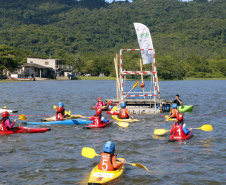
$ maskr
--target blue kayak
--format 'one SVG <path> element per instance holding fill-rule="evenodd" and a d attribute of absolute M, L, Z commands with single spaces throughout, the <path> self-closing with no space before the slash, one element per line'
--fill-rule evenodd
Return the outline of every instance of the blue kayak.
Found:
<path fill-rule="evenodd" d="M 71 119 L 69 120 L 60 121 L 44 122 L 23 122 L 21 123 L 26 124 L 41 125 L 53 124 L 62 125 L 80 125 L 93 123 L 93 121 L 80 119 Z"/>

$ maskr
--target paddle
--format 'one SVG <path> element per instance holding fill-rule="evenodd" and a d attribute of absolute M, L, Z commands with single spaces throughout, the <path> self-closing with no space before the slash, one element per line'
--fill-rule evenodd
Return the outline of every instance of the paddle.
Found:
<path fill-rule="evenodd" d="M 87 158 L 93 158 L 97 156 L 101 156 L 98 154 L 97 154 L 93 148 L 85 147 L 83 147 L 82 152 L 81 154 L 83 154 L 81 155 Z M 147 168 L 141 164 L 139 163 L 129 163 L 125 162 L 123 163 L 127 164 L 141 168 L 143 168 L 150 172 L 151 174 L 151 171 Z"/>
<path fill-rule="evenodd" d="M 22 113 L 18 119 L 19 120 L 26 120 L 27 119 L 25 115 L 23 114 Z"/>
<path fill-rule="evenodd" d="M 129 125 L 129 123 L 127 122 L 113 122 L 119 125 L 121 127 L 127 128 Z"/>
<path fill-rule="evenodd" d="M 191 128 L 194 129 L 200 129 L 204 131 L 213 131 L 213 129 L 212 125 L 207 124 L 205 125 L 204 125 L 198 128 Z"/>
<path fill-rule="evenodd" d="M 213 129 L 212 125 L 205 124 L 207 125 L 204 125 L 198 128 L 191 128 L 194 129 L 200 129 L 204 131 L 212 131 Z M 155 135 L 163 135 L 170 130 L 160 129 L 155 129 L 154 132 Z"/>
<path fill-rule="evenodd" d="M 160 129 L 155 129 L 154 132 L 155 135 L 163 135 L 170 130 Z"/>
<path fill-rule="evenodd" d="M 113 111 L 117 111 L 117 109 L 119 105 L 127 96 L 131 91 L 139 85 L 139 81 L 136 81 L 132 88 L 120 102 L 110 110 Z"/>

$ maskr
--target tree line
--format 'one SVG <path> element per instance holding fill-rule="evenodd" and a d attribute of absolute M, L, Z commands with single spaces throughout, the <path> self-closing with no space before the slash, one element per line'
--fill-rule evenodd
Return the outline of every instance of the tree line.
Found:
<path fill-rule="evenodd" d="M 224 78 L 226 75 L 226 50 L 225 33 L 226 18 L 225 12 L 226 2 L 223 0 L 214 0 L 210 1 L 196 0 L 189 2 L 183 2 L 176 0 L 153 0 L 149 1 L 135 0 L 131 3 L 127 1 L 123 2 L 119 2 L 107 3 L 103 0 L 83 0 L 79 1 L 65 0 L 36 0 L 30 1 L 26 0 L 8 1 L 0 0 L 0 42 L 1 48 L 0 52 L 6 51 L 10 48 L 13 54 L 6 57 L 13 59 L 12 66 L 4 66 L 3 54 L 0 53 L 0 60 L 1 69 L 4 67 L 12 69 L 26 61 L 26 57 L 41 57 L 46 58 L 50 57 L 55 58 L 67 59 L 66 63 L 74 65 L 78 72 L 97 74 L 104 73 L 107 75 L 115 76 L 113 59 L 120 49 L 125 48 L 139 48 L 133 23 L 138 22 L 145 24 L 150 30 L 156 54 L 156 63 L 158 71 L 158 76 L 163 79 L 182 79 L 185 77 L 195 77 L 207 78 L 205 77 Z M 140 69 L 136 63 L 140 57 L 139 53 L 133 53 L 125 59 L 125 68 Z M 151 66 L 144 66 L 144 69 L 149 68 Z"/>

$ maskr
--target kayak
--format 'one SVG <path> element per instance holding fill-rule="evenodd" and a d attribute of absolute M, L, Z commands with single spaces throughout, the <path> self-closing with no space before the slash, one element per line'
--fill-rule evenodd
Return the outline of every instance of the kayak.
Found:
<path fill-rule="evenodd" d="M 182 138 L 181 136 L 175 136 L 173 133 L 170 137 L 169 143 L 170 142 L 182 140 L 191 139 L 189 138 L 193 137 L 192 130 L 189 134 Z"/>
<path fill-rule="evenodd" d="M 46 132 L 52 130 L 49 128 L 31 128 L 19 126 L 20 127 L 13 127 L 11 130 L 7 131 L 0 131 L 0 135 L 12 134 L 21 133 L 41 133 Z"/>
<path fill-rule="evenodd" d="M 193 105 L 181 105 L 183 106 L 179 106 L 177 107 L 179 112 L 189 112 L 193 110 Z"/>
<path fill-rule="evenodd" d="M 112 118 L 115 120 L 122 122 L 130 122 L 141 121 L 137 119 L 130 119 L 132 118 L 126 119 L 122 119 L 118 118 L 118 116 L 117 115 L 113 115 Z"/>
<path fill-rule="evenodd" d="M 106 114 L 113 115 L 118 115 L 119 113 L 115 111 L 106 111 Z"/>
<path fill-rule="evenodd" d="M 125 169 L 125 164 L 123 164 L 120 168 L 120 169 L 113 171 L 103 171 L 98 169 L 98 165 L 94 167 L 92 171 L 91 172 L 89 180 L 88 185 L 94 185 L 94 184 L 96 185 L 107 184 L 112 181 L 120 177 L 123 173 Z M 120 158 L 117 159 L 120 160 L 124 160 L 126 159 Z"/>
<path fill-rule="evenodd" d="M 60 125 L 80 125 L 93 123 L 94 122 L 89 120 L 75 119 L 71 119 L 67 120 L 60 121 L 44 122 L 21 122 L 24 124 L 29 124 L 38 125 L 36 124 L 41 125 L 53 124 Z"/>
<path fill-rule="evenodd" d="M 167 116 L 166 114 L 165 119 L 167 121 L 177 121 L 177 118 L 169 118 L 168 114 Z"/>
<path fill-rule="evenodd" d="M 68 119 L 73 119 L 82 118 L 86 116 L 78 115 L 70 115 L 70 116 L 66 118 Z M 55 121 L 56 120 L 55 116 L 52 116 L 52 117 L 41 119 L 41 121 Z"/>
<path fill-rule="evenodd" d="M 3 111 L 7 111 L 9 113 L 17 113 L 19 111 L 15 110 L 12 110 L 8 109 L 0 108 L 0 113 L 5 112 Z"/>
<path fill-rule="evenodd" d="M 87 129 L 98 128 L 103 128 L 112 124 L 114 122 L 110 121 L 109 122 L 105 122 L 100 125 L 91 124 L 93 123 L 93 122 L 87 126 L 84 126 L 83 129 Z"/>

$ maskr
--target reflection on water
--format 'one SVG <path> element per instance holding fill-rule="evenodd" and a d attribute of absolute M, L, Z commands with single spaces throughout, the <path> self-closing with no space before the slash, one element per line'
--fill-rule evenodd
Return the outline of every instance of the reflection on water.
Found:
<path fill-rule="evenodd" d="M 184 113 L 185 121 L 188 127 L 197 128 L 207 123 L 212 125 L 214 129 L 212 132 L 206 132 L 199 130 L 194 130 L 195 137 L 183 142 L 168 142 L 169 134 L 162 136 L 154 136 L 153 134 L 155 129 L 163 128 L 169 130 L 174 122 L 166 122 L 164 116 L 156 115 L 140 115 L 136 117 L 142 121 L 135 123 L 130 123 L 128 128 L 121 128 L 115 124 L 103 129 L 90 130 L 82 129 L 81 125 L 69 126 L 71 125 L 49 125 L 52 129 L 50 132 L 37 134 L 18 134 L 1 136 L 0 143 L 1 147 L 0 156 L 1 163 L 0 167 L 1 177 L 1 184 L 87 184 L 90 173 L 94 166 L 98 164 L 100 158 L 88 159 L 80 155 L 83 147 L 90 147 L 95 149 L 97 153 L 101 153 L 105 142 L 111 140 L 115 142 L 116 146 L 116 153 L 119 157 L 123 157 L 128 161 L 134 163 L 141 163 L 151 170 L 151 174 L 147 172 L 143 169 L 127 165 L 123 176 L 112 184 L 124 184 L 184 184 L 188 183 L 195 184 L 221 184 L 226 181 L 225 176 L 225 166 L 222 161 L 225 159 L 225 136 L 224 132 L 225 116 L 226 105 L 221 102 L 225 102 L 225 94 L 226 90 L 225 81 L 220 81 L 160 81 L 161 96 L 163 99 L 172 100 L 175 98 L 175 94 L 179 94 L 184 103 L 194 105 L 194 110 L 189 113 Z M 0 84 L 2 91 L 1 107 L 6 106 L 10 109 L 19 110 L 18 114 L 33 115 L 28 117 L 28 121 L 40 121 L 44 116 L 37 115 L 53 115 L 55 110 L 52 107 L 62 101 L 65 105 L 67 111 L 71 109 L 71 114 L 91 115 L 95 115 L 95 111 L 89 108 L 95 105 L 97 97 L 108 98 L 115 98 L 115 81 L 34 81 L 36 82 L 4 83 Z M 127 85 L 132 87 L 134 83 L 133 81 L 126 81 Z M 111 116 L 102 113 L 106 119 L 111 119 Z M 21 125 L 20 120 L 15 125 Z M 161 115 L 165 115 L 169 113 L 161 113 Z M 37 125 L 32 127 L 43 127 Z"/>

